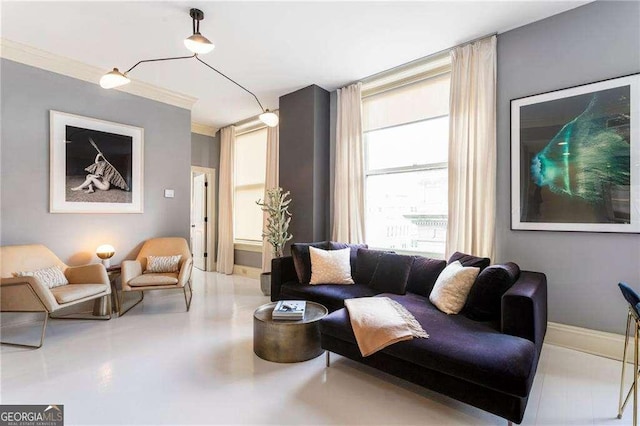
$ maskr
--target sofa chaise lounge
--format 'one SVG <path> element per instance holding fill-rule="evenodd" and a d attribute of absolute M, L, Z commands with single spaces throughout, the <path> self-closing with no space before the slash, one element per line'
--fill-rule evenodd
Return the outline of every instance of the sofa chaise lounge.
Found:
<path fill-rule="evenodd" d="M 547 321 L 547 291 L 545 274 L 521 270 L 513 263 L 489 266 L 491 260 L 457 253 L 448 261 L 458 260 L 465 266 L 478 266 L 481 270 L 461 314 L 446 315 L 429 302 L 429 295 L 438 276 L 448 262 L 414 256 L 407 276 L 404 291 L 395 284 L 386 289 L 378 284 L 371 286 L 373 272 L 381 273 L 390 281 L 396 281 L 399 261 L 406 263 L 406 256 L 385 256 L 385 263 L 379 261 L 385 253 L 367 249 L 362 245 L 348 245 L 331 242 L 292 245 L 292 256 L 277 258 L 272 261 L 271 300 L 307 300 L 325 304 L 331 313 L 321 321 L 321 345 L 325 349 L 448 396 L 517 423 L 522 421 L 541 352 Z M 415 339 L 396 343 L 366 357 L 361 357 L 344 303 L 344 299 L 383 295 L 400 303 L 412 313 L 429 335 L 429 339 Z M 330 250 L 350 247 L 353 285 L 308 284 L 310 275 L 309 246 Z"/>

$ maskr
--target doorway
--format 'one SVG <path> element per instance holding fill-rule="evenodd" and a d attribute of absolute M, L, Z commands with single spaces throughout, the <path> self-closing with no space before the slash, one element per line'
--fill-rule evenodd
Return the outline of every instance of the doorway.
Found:
<path fill-rule="evenodd" d="M 215 200 L 215 169 L 193 166 L 191 168 L 191 230 L 190 234 L 192 255 L 194 263 L 194 267 L 204 271 L 211 271 L 215 270 L 214 258 L 215 248 L 215 225 L 216 221 Z"/>

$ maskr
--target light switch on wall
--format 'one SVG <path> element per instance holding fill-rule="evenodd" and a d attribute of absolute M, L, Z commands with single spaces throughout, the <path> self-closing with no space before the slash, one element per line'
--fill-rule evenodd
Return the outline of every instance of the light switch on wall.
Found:
<path fill-rule="evenodd" d="M 167 198 L 174 198 L 174 190 L 172 189 L 165 189 L 164 192 L 164 197 Z"/>

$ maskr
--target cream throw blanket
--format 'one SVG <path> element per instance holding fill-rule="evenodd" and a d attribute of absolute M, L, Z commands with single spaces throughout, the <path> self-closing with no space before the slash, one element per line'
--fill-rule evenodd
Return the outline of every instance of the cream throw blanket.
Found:
<path fill-rule="evenodd" d="M 345 305 L 349 313 L 351 325 L 358 345 L 363 357 L 368 356 L 392 344 L 400 341 L 409 340 L 415 337 L 428 338 L 428 335 L 415 318 L 404 306 L 386 297 L 366 297 L 345 300 Z"/>

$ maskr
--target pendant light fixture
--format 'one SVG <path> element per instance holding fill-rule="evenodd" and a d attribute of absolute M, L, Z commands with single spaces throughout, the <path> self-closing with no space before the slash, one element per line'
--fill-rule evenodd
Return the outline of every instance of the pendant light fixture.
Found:
<path fill-rule="evenodd" d="M 192 19 L 193 35 L 184 40 L 185 47 L 195 54 L 205 54 L 210 52 L 215 48 L 214 44 L 205 37 L 200 34 L 199 22 L 204 19 L 204 15 L 202 11 L 198 9 L 192 8 L 190 11 L 190 15 Z"/>
<path fill-rule="evenodd" d="M 102 88 L 109 89 L 121 86 L 129 83 L 130 79 L 128 78 L 116 68 L 102 76 L 100 80 L 100 84 Z"/>
<path fill-rule="evenodd" d="M 273 112 L 271 112 L 267 109 L 265 112 L 259 115 L 259 119 L 265 124 L 270 127 L 274 127 L 278 125 L 279 119 L 278 115 Z"/>
<path fill-rule="evenodd" d="M 279 121 L 278 115 L 264 108 L 255 94 L 240 84 L 223 73 L 202 60 L 199 55 L 211 52 L 214 48 L 214 44 L 200 33 L 199 22 L 204 19 L 204 13 L 198 9 L 192 8 L 189 13 L 192 20 L 192 28 L 193 34 L 184 41 L 185 47 L 194 53 L 192 55 L 175 57 L 151 59 L 141 60 L 123 73 L 116 68 L 102 76 L 100 83 L 101 87 L 108 89 L 119 87 L 131 83 L 128 74 L 141 63 L 169 61 L 173 60 L 194 58 L 201 63 L 236 85 L 254 97 L 262 112 L 258 117 L 262 122 L 269 127 L 274 127 L 278 125 Z"/>

